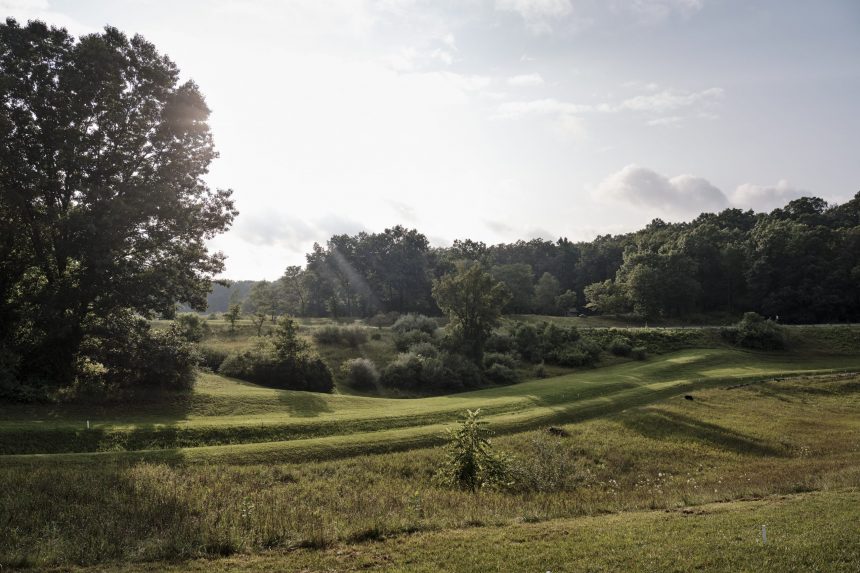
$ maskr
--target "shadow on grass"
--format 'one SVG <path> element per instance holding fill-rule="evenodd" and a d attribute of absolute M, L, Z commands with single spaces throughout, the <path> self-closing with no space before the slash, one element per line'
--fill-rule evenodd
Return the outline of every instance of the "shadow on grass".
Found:
<path fill-rule="evenodd" d="M 650 410 L 643 412 L 631 413 L 621 419 L 622 424 L 646 437 L 657 439 L 690 439 L 739 453 L 762 456 L 783 456 L 785 452 L 764 442 L 721 426 L 676 413 Z"/>
<path fill-rule="evenodd" d="M 279 395 L 279 401 L 288 411 L 292 415 L 299 417 L 316 417 L 323 413 L 332 412 L 331 406 L 321 395 L 310 392 L 284 392 Z"/>

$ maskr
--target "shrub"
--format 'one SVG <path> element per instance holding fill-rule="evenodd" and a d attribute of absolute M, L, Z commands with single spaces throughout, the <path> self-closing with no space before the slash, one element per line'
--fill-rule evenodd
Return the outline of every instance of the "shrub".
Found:
<path fill-rule="evenodd" d="M 420 330 L 411 330 L 403 332 L 397 332 L 394 337 L 394 345 L 396 350 L 403 352 L 412 346 L 421 343 L 432 343 L 433 338 L 432 335 Z"/>
<path fill-rule="evenodd" d="M 774 322 L 761 316 L 754 312 L 746 312 L 739 323 L 733 327 L 721 329 L 721 335 L 731 343 L 746 348 L 762 350 L 777 350 L 785 348 L 786 338 L 784 329 Z"/>
<path fill-rule="evenodd" d="M 317 328 L 313 331 L 312 338 L 319 344 L 330 344 L 328 345 L 338 344 L 341 340 L 341 327 L 333 324 L 328 324 Z"/>
<path fill-rule="evenodd" d="M 253 348 L 238 352 L 231 353 L 218 368 L 221 374 L 276 388 L 322 392 L 330 392 L 334 386 L 332 373 L 320 357 L 311 351 L 306 342 L 298 337 L 298 327 L 293 320 L 284 317 L 279 322 L 271 339 L 259 341 Z"/>
<path fill-rule="evenodd" d="M 393 330 L 398 333 L 403 333 L 416 330 L 424 332 L 432 336 L 438 328 L 438 324 L 435 319 L 419 314 L 410 313 L 399 317 L 392 327 Z"/>
<path fill-rule="evenodd" d="M 378 313 L 365 321 L 370 326 L 379 328 L 391 326 L 400 318 L 401 314 L 395 311 L 384 313 Z"/>
<path fill-rule="evenodd" d="M 548 374 L 546 370 L 545 364 L 542 362 L 535 366 L 534 373 L 535 377 L 540 379 L 547 378 Z"/>
<path fill-rule="evenodd" d="M 509 354 L 494 352 L 489 352 L 485 354 L 483 363 L 486 370 L 496 364 L 500 364 L 510 369 L 515 369 L 517 366 L 517 361 L 515 357 Z"/>
<path fill-rule="evenodd" d="M 83 340 L 77 362 L 77 372 L 74 392 L 87 393 L 92 390 L 98 393 L 154 388 L 185 391 L 192 387 L 199 358 L 194 348 L 175 326 L 165 330 L 153 330 L 147 321 L 128 312 L 123 312 L 99 321 L 87 330 L 91 333 Z"/>
<path fill-rule="evenodd" d="M 174 325 L 179 335 L 189 342 L 200 342 L 209 333 L 209 326 L 198 314 L 189 313 L 177 315 Z"/>
<path fill-rule="evenodd" d="M 480 409 L 473 411 L 467 410 L 465 419 L 457 429 L 448 431 L 448 443 L 446 447 L 446 461 L 436 474 L 437 481 L 445 485 L 475 492 L 482 488 L 504 486 L 510 485 L 509 463 L 506 457 L 494 452 L 490 439 L 491 433 L 486 422 L 479 419 Z"/>
<path fill-rule="evenodd" d="M 368 336 L 367 329 L 357 325 L 341 326 L 329 324 L 319 327 L 314 331 L 312 335 L 315 341 L 319 344 L 333 345 L 340 344 L 355 348 L 368 341 Z"/>
<path fill-rule="evenodd" d="M 608 351 L 617 356 L 629 356 L 632 351 L 632 346 L 629 340 L 623 337 L 619 336 L 612 339 L 607 347 Z"/>
<path fill-rule="evenodd" d="M 383 385 L 389 387 L 407 390 L 415 389 L 419 387 L 423 366 L 421 358 L 414 354 L 408 353 L 401 353 L 382 370 L 380 380 Z"/>
<path fill-rule="evenodd" d="M 484 373 L 487 379 L 497 384 L 513 384 L 519 382 L 519 376 L 515 370 L 501 363 L 496 362 L 486 369 Z"/>
<path fill-rule="evenodd" d="M 370 334 L 370 339 L 373 340 L 377 340 L 375 341 L 381 340 L 382 337 L 380 333 L 378 332 L 374 332 Z"/>
<path fill-rule="evenodd" d="M 631 349 L 631 357 L 637 360 L 644 360 L 647 356 L 647 351 L 646 347 L 642 346 L 636 346 Z"/>
<path fill-rule="evenodd" d="M 214 372 L 216 372 L 222 363 L 228 356 L 228 352 L 222 349 L 205 345 L 201 345 L 198 350 L 200 358 L 200 365 Z"/>
<path fill-rule="evenodd" d="M 357 325 L 352 325 L 341 328 L 341 341 L 352 348 L 356 348 L 362 344 L 366 343 L 368 339 L 367 329 Z"/>
<path fill-rule="evenodd" d="M 345 361 L 341 367 L 345 382 L 349 385 L 357 389 L 373 389 L 379 381 L 380 375 L 374 363 L 370 359 L 364 358 L 356 358 Z"/>
<path fill-rule="evenodd" d="M 433 357 L 422 356 L 412 352 L 402 353 L 393 361 L 383 369 L 380 379 L 381 383 L 388 387 L 425 393 L 451 392 L 467 388 L 480 387 L 482 380 L 480 370 L 470 361 L 461 355 L 448 353 L 440 353 Z"/>
<path fill-rule="evenodd" d="M 439 351 L 436 346 L 429 342 L 419 342 L 412 345 L 408 348 L 408 352 L 425 358 L 435 358 L 439 356 Z"/>
<path fill-rule="evenodd" d="M 490 335 L 486 343 L 485 348 L 486 352 L 505 353 L 515 351 L 516 347 L 515 340 L 510 334 L 503 332 L 495 332 Z"/>

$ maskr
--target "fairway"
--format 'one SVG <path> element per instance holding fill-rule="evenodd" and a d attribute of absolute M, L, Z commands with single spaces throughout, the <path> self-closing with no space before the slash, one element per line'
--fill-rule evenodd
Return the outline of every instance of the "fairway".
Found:
<path fill-rule="evenodd" d="M 860 356 L 804 356 L 723 349 L 694 349 L 672 353 L 642 362 L 633 362 L 513 385 L 438 397 L 415 399 L 391 399 L 322 394 L 270 389 L 210 374 L 202 374 L 193 395 L 184 403 L 162 404 L 156 403 L 103 411 L 19 409 L 5 413 L 0 426 L 0 442 L 4 463 L 101 459 L 158 459 L 174 461 L 224 461 L 244 463 L 322 459 L 427 446 L 441 442 L 445 428 L 466 410 L 480 408 L 497 432 L 520 431 L 551 423 L 573 422 L 654 402 L 680 393 L 774 377 L 860 368 Z"/>

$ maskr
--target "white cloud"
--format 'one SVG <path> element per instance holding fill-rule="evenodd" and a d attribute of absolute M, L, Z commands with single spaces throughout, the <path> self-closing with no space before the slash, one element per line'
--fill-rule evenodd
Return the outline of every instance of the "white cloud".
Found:
<path fill-rule="evenodd" d="M 515 76 L 508 78 L 507 83 L 512 86 L 521 87 L 530 87 L 544 85 L 544 78 L 539 73 L 532 73 L 530 74 L 524 74 Z"/>
<path fill-rule="evenodd" d="M 612 5 L 613 12 L 630 14 L 641 24 L 657 24 L 665 20 L 674 14 L 687 17 L 702 9 L 704 5 L 704 0 L 613 0 Z"/>
<path fill-rule="evenodd" d="M 669 178 L 649 169 L 635 165 L 629 165 L 603 180 L 596 189 L 597 199 L 606 199 L 634 207 L 643 208 L 656 212 L 682 216 L 694 215 L 704 211 L 719 211 L 728 207 L 730 203 L 724 193 L 705 179 L 689 175 L 681 175 Z"/>
<path fill-rule="evenodd" d="M 570 0 L 496 0 L 495 4 L 496 10 L 516 13 L 520 15 L 529 29 L 536 34 L 551 33 L 553 21 L 561 19 L 571 14 L 572 8 Z"/>
<path fill-rule="evenodd" d="M 684 118 L 680 116 L 665 116 L 652 119 L 646 122 L 646 125 L 651 126 L 677 126 L 681 124 Z"/>
<path fill-rule="evenodd" d="M 785 180 L 781 180 L 774 186 L 764 186 L 747 183 L 738 186 L 732 195 L 732 200 L 735 205 L 747 209 L 753 209 L 757 211 L 769 211 L 775 208 L 783 206 L 790 201 L 805 196 L 809 196 L 810 192 L 793 187 Z"/>
<path fill-rule="evenodd" d="M 679 92 L 671 90 L 665 90 L 655 93 L 628 98 L 615 107 L 606 109 L 611 111 L 624 110 L 663 113 L 678 109 L 692 106 L 699 103 L 710 104 L 723 98 L 724 90 L 720 88 L 711 88 L 698 92 Z"/>

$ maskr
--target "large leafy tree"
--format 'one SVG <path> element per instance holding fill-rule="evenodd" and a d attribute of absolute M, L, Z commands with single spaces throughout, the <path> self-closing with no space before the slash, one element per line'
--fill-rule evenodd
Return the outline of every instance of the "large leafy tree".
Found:
<path fill-rule="evenodd" d="M 130 38 L 113 28 L 75 40 L 68 32 L 35 21 L 23 26 L 9 18 L 0 28 L 0 266 L 0 349 L 6 357 L 6 371 L 14 370 L 17 376 L 64 384 L 74 376 L 74 363 L 91 325 L 128 310 L 144 316 L 171 312 L 178 300 L 203 309 L 212 276 L 223 268 L 223 255 L 207 251 L 205 240 L 227 229 L 236 214 L 228 190 L 210 190 L 203 178 L 216 154 L 207 121 L 210 111 L 194 82 L 180 82 L 177 66 L 140 36 Z"/>
<path fill-rule="evenodd" d="M 462 344 L 463 353 L 477 364 L 482 364 L 485 343 L 494 328 L 498 325 L 502 310 L 510 300 L 510 292 L 504 284 L 498 282 L 477 263 L 467 265 L 460 263 L 456 272 L 446 275 L 434 283 L 432 293 L 440 309 L 449 316 L 451 328 Z"/>

